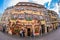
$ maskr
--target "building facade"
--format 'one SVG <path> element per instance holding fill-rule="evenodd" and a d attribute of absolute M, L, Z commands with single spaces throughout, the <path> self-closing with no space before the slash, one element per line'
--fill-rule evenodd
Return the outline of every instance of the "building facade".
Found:
<path fill-rule="evenodd" d="M 2 23 L 5 24 L 7 27 L 6 31 L 8 31 L 8 34 L 11 30 L 12 34 L 19 34 L 19 33 L 21 30 L 24 30 L 25 33 L 24 34 L 25 34 L 25 36 L 31 36 L 32 34 L 33 33 L 34 36 L 36 36 L 36 35 L 41 35 L 47 33 L 47 32 L 50 32 L 48 31 L 50 29 L 49 27 L 51 27 L 51 25 L 54 25 L 51 23 L 52 22 L 54 21 L 54 22 L 57 21 L 57 16 L 56 15 L 58 14 L 54 12 L 49 11 L 43 5 L 40 5 L 40 4 L 30 3 L 30 2 L 20 2 L 15 5 L 15 6 L 10 7 L 5 10 L 5 12 L 3 13 L 3 16 L 2 16 Z M 53 30 L 53 26 L 52 26 L 52 30 Z M 53 17 L 51 17 L 51 14 Z M 48 28 L 49 28 L 49 29 Z"/>
<path fill-rule="evenodd" d="M 60 0 L 58 0 L 58 7 L 59 19 L 59 27 L 60 25 Z"/>
<path fill-rule="evenodd" d="M 59 17 L 57 13 L 54 11 L 48 10 L 49 19 L 51 27 L 54 31 L 55 28 L 56 30 L 58 26 L 58 17 Z"/>

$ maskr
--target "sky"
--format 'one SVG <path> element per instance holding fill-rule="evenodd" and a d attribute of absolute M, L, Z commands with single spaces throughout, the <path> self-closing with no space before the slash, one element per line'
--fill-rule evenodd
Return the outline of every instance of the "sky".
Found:
<path fill-rule="evenodd" d="M 2 14 L 7 7 L 14 6 L 15 5 L 19 2 L 31 2 L 44 5 L 47 9 L 56 11 L 60 16 L 60 14 L 58 12 L 58 0 L 0 0 L 0 14 Z"/>

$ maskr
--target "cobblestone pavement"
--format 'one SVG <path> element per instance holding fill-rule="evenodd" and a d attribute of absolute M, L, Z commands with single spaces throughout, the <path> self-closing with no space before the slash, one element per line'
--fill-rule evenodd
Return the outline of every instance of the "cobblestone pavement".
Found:
<path fill-rule="evenodd" d="M 18 36 L 14 36 L 6 34 L 7 33 L 0 32 L 0 40 L 60 40 L 60 28 L 58 28 L 58 29 L 52 32 L 45 35 L 41 37 L 42 36 L 38 37 L 26 37 L 22 38 Z"/>

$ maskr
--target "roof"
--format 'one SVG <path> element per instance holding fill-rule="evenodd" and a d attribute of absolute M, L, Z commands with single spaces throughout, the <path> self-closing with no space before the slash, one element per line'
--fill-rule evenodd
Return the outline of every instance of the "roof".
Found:
<path fill-rule="evenodd" d="M 50 10 L 46 10 L 49 12 L 47 13 L 51 13 L 57 15 L 58 15 L 57 12 Z"/>
<path fill-rule="evenodd" d="M 30 2 L 20 2 L 15 5 L 16 6 L 33 6 L 34 7 L 45 8 L 44 5 L 39 4 Z"/>

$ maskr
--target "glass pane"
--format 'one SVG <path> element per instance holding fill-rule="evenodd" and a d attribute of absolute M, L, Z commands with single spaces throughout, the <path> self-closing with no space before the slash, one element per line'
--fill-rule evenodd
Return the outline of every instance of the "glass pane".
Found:
<path fill-rule="evenodd" d="M 26 15 L 26 20 L 28 21 L 32 21 L 32 15 Z"/>
<path fill-rule="evenodd" d="M 25 15 L 23 14 L 19 14 L 18 18 L 22 20 L 25 19 Z"/>

